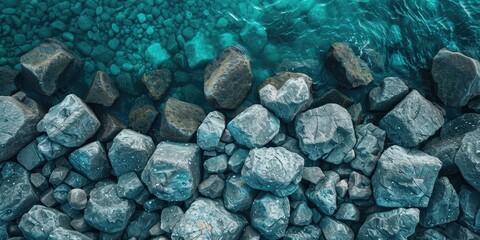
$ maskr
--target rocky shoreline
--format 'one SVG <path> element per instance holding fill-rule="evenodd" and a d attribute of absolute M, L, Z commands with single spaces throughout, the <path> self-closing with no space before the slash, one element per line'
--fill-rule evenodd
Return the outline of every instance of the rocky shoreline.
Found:
<path fill-rule="evenodd" d="M 140 79 L 149 94 L 136 99 L 125 122 L 107 111 L 121 97 L 114 78 L 103 71 L 97 71 L 86 96 L 67 87 L 73 84 L 83 64 L 77 54 L 55 39 L 46 39 L 20 58 L 21 72 L 0 67 L 0 239 L 133 239 L 465 239 L 480 239 L 480 62 L 460 53 L 443 49 L 435 56 L 431 70 L 437 97 L 428 99 L 397 76 L 387 77 L 363 96 L 368 104 L 355 103 L 335 88 L 319 98 L 313 98 L 312 77 L 300 72 L 284 72 L 268 77 L 257 89 L 253 88 L 252 68 L 249 56 L 241 49 L 231 46 L 219 52 L 214 60 L 206 62 L 203 93 L 214 111 L 207 112 L 200 106 L 169 97 L 159 112 L 156 104 L 175 79 L 168 69 L 148 71 Z M 334 76 L 340 88 L 359 89 L 372 83 L 374 78 L 367 64 L 345 43 L 334 43 L 324 57 L 325 66 Z M 245 100 L 251 92 L 258 95 L 259 102 L 245 106 Z M 452 119 L 446 113 L 453 110 L 457 115 Z"/>

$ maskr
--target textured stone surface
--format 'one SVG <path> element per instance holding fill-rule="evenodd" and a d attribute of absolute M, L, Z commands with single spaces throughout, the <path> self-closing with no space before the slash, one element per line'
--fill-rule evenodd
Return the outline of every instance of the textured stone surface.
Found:
<path fill-rule="evenodd" d="M 409 88 L 403 81 L 403 80 L 397 77 L 388 77 L 383 79 L 379 86 L 374 88 L 370 91 L 368 96 L 369 98 L 370 109 L 376 111 L 387 111 L 394 107 L 397 103 L 401 101 L 408 93 Z"/>
<path fill-rule="evenodd" d="M 463 137 L 466 133 L 479 129 L 480 129 L 480 114 L 474 113 L 464 113 L 458 117 L 444 124 L 441 129 L 440 136 L 441 138 L 445 138 L 461 136 Z"/>
<path fill-rule="evenodd" d="M 258 104 L 254 104 L 239 114 L 232 120 L 228 123 L 227 128 L 238 143 L 247 147 L 250 148 L 260 147 L 266 144 L 274 138 L 278 134 L 280 126 L 280 122 L 278 118 L 262 106 Z"/>
<path fill-rule="evenodd" d="M 252 203 L 257 192 L 256 190 L 252 188 L 244 181 L 240 175 L 236 175 L 234 174 L 227 178 L 225 184 L 225 188 L 223 192 L 223 199 L 225 207 L 228 210 L 234 212 L 244 211 L 249 209 Z"/>
<path fill-rule="evenodd" d="M 325 176 L 322 171 L 321 168 L 317 167 L 304 167 L 303 172 L 302 179 L 314 184 L 316 184 Z"/>
<path fill-rule="evenodd" d="M 46 132 L 50 139 L 66 147 L 77 147 L 83 144 L 96 133 L 100 126 L 100 122 L 90 108 L 79 98 L 74 93 L 66 96 L 62 102 L 52 107 L 40 122 L 38 123 L 37 128 L 39 132 Z"/>
<path fill-rule="evenodd" d="M 209 113 L 200 125 L 197 130 L 197 143 L 200 148 L 204 150 L 214 150 L 217 145 L 218 145 L 220 141 L 225 128 L 225 118 L 222 112 L 214 111 Z"/>
<path fill-rule="evenodd" d="M 116 191 L 118 196 L 122 198 L 131 199 L 133 199 L 144 190 L 142 182 L 140 180 L 135 172 L 129 172 L 122 175 L 118 178 L 118 182 L 116 186 Z"/>
<path fill-rule="evenodd" d="M 369 239 L 406 239 L 414 233 L 417 224 L 419 220 L 419 210 L 415 208 L 406 209 L 404 208 L 400 208 L 388 211 L 376 213 L 369 215 L 361 227 L 356 238 L 360 240 Z"/>
<path fill-rule="evenodd" d="M 358 125 L 355 129 L 357 141 L 354 148 L 355 154 L 355 158 L 350 162 L 350 166 L 354 169 L 362 171 L 364 175 L 370 176 L 375 168 L 378 159 L 383 151 L 384 147 L 384 143 L 386 135 L 385 131 L 370 123 L 362 125 Z"/>
<path fill-rule="evenodd" d="M 337 195 L 335 186 L 340 180 L 340 176 L 336 173 L 332 171 L 324 171 L 325 177 L 320 180 L 316 185 L 311 185 L 307 190 L 305 194 L 309 201 L 311 201 L 318 209 L 322 213 L 326 215 L 333 215 L 337 207 Z"/>
<path fill-rule="evenodd" d="M 188 144 L 169 142 L 162 142 L 157 145 L 156 150 L 150 158 L 141 175 L 141 180 L 148 188 L 150 192 L 160 199 L 170 201 L 184 201 L 191 197 L 197 188 L 200 181 L 200 148 L 194 144 Z"/>
<path fill-rule="evenodd" d="M 321 235 L 321 229 L 319 226 L 313 225 L 308 225 L 303 227 L 297 226 L 289 226 L 287 229 L 283 238 L 285 240 L 303 240 L 316 239 L 320 239 Z"/>
<path fill-rule="evenodd" d="M 211 174 L 214 173 L 222 173 L 226 171 L 228 166 L 228 155 L 224 154 L 222 154 L 217 156 L 209 158 L 206 160 L 205 160 L 203 165 L 206 172 Z"/>
<path fill-rule="evenodd" d="M 291 194 L 298 188 L 297 184 L 301 181 L 303 172 L 304 160 L 300 155 L 289 151 L 282 147 L 274 147 L 270 148 L 258 148 L 250 150 L 250 152 L 241 171 L 242 177 L 252 188 L 265 191 L 269 191 L 279 196 L 286 196 Z"/>
<path fill-rule="evenodd" d="M 339 164 L 348 159 L 348 154 L 354 146 L 356 141 L 354 130 L 351 118 L 346 109 L 336 104 L 326 104 L 326 105 L 301 113 L 296 119 L 296 126 L 295 124 L 296 135 L 299 140 L 301 150 L 308 155 L 311 160 L 316 160 L 320 158 L 330 163 Z"/>
<path fill-rule="evenodd" d="M 172 76 L 171 71 L 165 68 L 162 68 L 162 69 L 150 71 L 143 74 L 141 80 L 146 87 L 151 98 L 155 100 L 160 100 L 165 93 L 169 87 L 172 81 Z"/>
<path fill-rule="evenodd" d="M 454 188 L 451 184 L 448 178 L 443 177 L 436 180 L 430 200 L 427 207 L 420 209 L 420 225 L 426 228 L 431 228 L 435 226 L 445 224 L 457 220 L 459 215 L 459 198 Z"/>
<path fill-rule="evenodd" d="M 469 240 L 473 240 L 480 239 L 480 234 L 477 234 L 473 232 L 467 228 L 457 223 L 451 223 L 447 225 L 447 228 L 444 233 L 448 238 L 449 239 Z"/>
<path fill-rule="evenodd" d="M 459 193 L 459 200 L 461 212 L 459 222 L 470 230 L 480 235 L 480 193 L 464 186 Z"/>
<path fill-rule="evenodd" d="M 96 135 L 96 139 L 102 142 L 107 142 L 112 141 L 114 137 L 126 127 L 119 119 L 115 117 L 108 113 L 103 113 L 100 117 L 101 126 Z"/>
<path fill-rule="evenodd" d="M 35 205 L 27 213 L 23 215 L 18 226 L 23 235 L 28 239 L 42 240 L 42 239 L 46 240 L 51 232 L 57 228 L 62 227 L 70 230 L 69 222 L 70 224 L 70 219 L 66 214 L 62 213 L 55 209 L 46 207 L 41 205 Z"/>
<path fill-rule="evenodd" d="M 171 237 L 172 240 L 183 239 L 197 239 L 202 236 L 208 236 L 214 239 L 234 239 L 239 238 L 246 224 L 246 220 L 238 215 L 229 212 L 225 209 L 220 201 L 210 200 L 211 199 L 197 198 L 190 206 L 183 217 L 173 230 Z"/>
<path fill-rule="evenodd" d="M 96 141 L 79 148 L 72 152 L 69 156 L 69 161 L 74 169 L 89 179 L 95 181 L 97 181 L 110 175 L 110 166 L 108 158 L 104 148 L 100 142 Z"/>
<path fill-rule="evenodd" d="M 395 145 L 385 150 L 378 161 L 376 170 L 372 178 L 372 184 L 375 201 L 379 206 L 390 207 L 427 207 L 434 186 L 435 180 L 441 167 L 441 161 L 434 157 L 415 149 L 406 149 Z"/>
<path fill-rule="evenodd" d="M 176 206 L 172 206 L 166 208 L 162 210 L 161 217 L 161 223 L 160 221 L 161 230 L 165 231 L 167 233 L 171 233 L 179 221 L 183 218 L 184 214 L 183 210 L 180 207 Z"/>
<path fill-rule="evenodd" d="M 162 112 L 162 116 L 160 130 L 160 137 L 164 139 L 179 142 L 188 142 L 192 138 L 206 116 L 205 112 L 202 108 L 196 105 L 178 100 L 173 98 L 169 98 L 166 103 L 164 110 Z"/>
<path fill-rule="evenodd" d="M 458 151 L 455 156 L 455 162 L 459 169 L 462 175 L 466 182 L 467 182 L 478 191 L 480 192 L 480 129 L 473 131 L 466 134 L 465 135 L 462 141 L 462 143 Z"/>
<path fill-rule="evenodd" d="M 447 238 L 442 234 L 436 230 L 432 229 L 428 229 L 425 231 L 421 232 L 417 232 L 414 239 L 417 240 L 447 240 Z"/>
<path fill-rule="evenodd" d="M 62 156 L 68 152 L 69 150 L 70 149 L 58 143 L 53 141 L 45 134 L 44 134 L 36 138 L 38 143 L 36 147 L 41 156 L 48 160 L 53 160 L 58 158 Z"/>
<path fill-rule="evenodd" d="M 143 134 L 147 134 L 148 133 L 158 114 L 158 112 L 154 106 L 154 103 L 145 95 L 135 99 L 133 106 L 132 106 L 128 115 L 129 126 L 133 130 Z"/>
<path fill-rule="evenodd" d="M 253 227 L 267 239 L 279 239 L 284 236 L 287 227 L 289 222 L 290 214 L 290 206 L 289 201 L 287 197 L 278 197 L 274 195 L 266 193 L 267 194 L 261 194 L 256 197 L 252 205 L 250 215 L 251 223 Z"/>
<path fill-rule="evenodd" d="M 313 214 L 312 210 L 308 207 L 307 202 L 292 202 L 291 205 L 292 209 L 289 222 L 294 225 L 299 226 L 305 226 L 310 224 L 312 220 Z"/>
<path fill-rule="evenodd" d="M 433 138 L 426 143 L 422 149 L 426 153 L 430 155 L 438 158 L 442 163 L 442 167 L 439 174 L 446 175 L 450 175 L 458 173 L 459 170 L 455 162 L 455 157 L 459 149 L 462 144 L 463 136 L 454 136 L 452 137 L 443 138 L 439 137 Z"/>
<path fill-rule="evenodd" d="M 106 72 L 101 71 L 97 71 L 91 86 L 85 99 L 85 102 L 90 103 L 100 104 L 106 107 L 111 106 L 115 102 L 119 95 L 118 89 L 116 88 L 115 83 Z"/>
<path fill-rule="evenodd" d="M 36 139 L 35 139 L 19 151 L 17 155 L 17 161 L 29 171 L 39 166 L 44 164 L 47 160 L 43 155 L 43 154 L 39 152 L 37 147 L 38 143 Z"/>
<path fill-rule="evenodd" d="M 337 220 L 344 221 L 358 222 L 360 219 L 360 210 L 352 203 L 342 203 L 339 207 L 338 211 L 334 215 Z"/>
<path fill-rule="evenodd" d="M 354 171 L 350 174 L 348 184 L 348 191 L 350 199 L 355 200 L 367 200 L 371 197 L 372 193 L 372 191 L 370 183 L 370 179 L 367 177 Z"/>
<path fill-rule="evenodd" d="M 412 90 L 396 107 L 384 116 L 380 121 L 379 126 L 386 131 L 388 138 L 395 144 L 405 147 L 415 147 L 430 137 L 443 125 L 444 121 L 443 114 L 439 108 L 434 105 L 415 90 Z"/>
<path fill-rule="evenodd" d="M 480 62 L 464 55 L 458 52 L 452 52 L 446 49 L 441 49 L 433 59 L 432 74 L 436 87 L 437 95 L 443 103 L 449 106 L 461 107 L 466 105 L 470 99 L 480 95 Z"/>
<path fill-rule="evenodd" d="M 68 196 L 68 202 L 71 207 L 76 210 L 84 210 L 87 204 L 87 193 L 82 189 L 73 189 L 69 191 Z"/>
<path fill-rule="evenodd" d="M 330 103 L 334 103 L 346 108 L 350 107 L 354 102 L 351 98 L 340 91 L 336 89 L 331 89 L 317 98 L 313 99 L 313 102 L 311 106 L 312 108 L 316 108 Z"/>
<path fill-rule="evenodd" d="M 213 199 L 220 197 L 222 195 L 225 185 L 225 181 L 217 175 L 210 175 L 209 177 L 199 184 L 198 189 L 199 192 L 204 196 Z"/>
<path fill-rule="evenodd" d="M 55 228 L 48 236 L 48 240 L 62 240 L 66 239 L 73 240 L 90 240 L 90 238 L 83 234 L 77 231 L 67 229 L 63 227 L 57 227 L 59 228 Z"/>
<path fill-rule="evenodd" d="M 322 231 L 323 235 L 325 239 L 334 240 L 353 240 L 355 237 L 354 232 L 345 224 L 339 221 L 333 219 L 327 216 L 326 216 L 324 217 L 323 217 L 320 223 L 320 227 Z"/>
<path fill-rule="evenodd" d="M 0 67 L 0 86 L 2 86 L 0 89 L 0 96 L 9 96 L 16 92 L 17 90 L 16 79 L 19 73 L 19 72 L 13 69 L 6 68 L 4 67 Z"/>
<path fill-rule="evenodd" d="M 282 120 L 286 122 L 291 122 L 297 114 L 309 107 L 312 102 L 312 96 L 311 91 L 312 79 L 306 75 L 301 73 L 297 73 L 285 72 L 269 78 L 263 83 L 259 91 L 260 103 L 271 111 Z"/>
<path fill-rule="evenodd" d="M 243 102 L 251 88 L 253 78 L 251 70 L 249 57 L 238 48 L 234 47 L 228 47 L 220 52 L 214 60 L 205 68 L 204 83 L 204 91 L 207 101 L 216 108 L 227 109 L 235 109 Z"/>

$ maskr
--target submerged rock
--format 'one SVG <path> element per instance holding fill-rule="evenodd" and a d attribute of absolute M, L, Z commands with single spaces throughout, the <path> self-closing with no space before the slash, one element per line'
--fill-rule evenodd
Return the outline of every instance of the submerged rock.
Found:
<path fill-rule="evenodd" d="M 164 95 L 172 82 L 172 76 L 170 70 L 169 70 L 165 68 L 163 69 L 155 70 L 144 73 L 141 80 L 146 87 L 150 96 L 151 97 L 155 100 L 160 100 Z"/>
<path fill-rule="evenodd" d="M 387 111 L 394 107 L 397 103 L 401 101 L 408 93 L 408 87 L 400 78 L 396 77 L 388 77 L 383 79 L 383 80 L 378 87 L 372 89 L 369 93 L 369 101 L 371 110 L 380 111 Z"/>
<path fill-rule="evenodd" d="M 116 87 L 114 82 L 106 72 L 101 71 L 97 71 L 92 84 L 84 101 L 88 103 L 93 103 L 100 104 L 106 107 L 110 107 L 115 101 L 119 95 L 118 89 Z"/>
<path fill-rule="evenodd" d="M 376 213 L 369 215 L 362 226 L 358 232 L 357 239 L 362 240 L 366 240 L 370 239 L 374 240 L 379 239 L 406 239 L 414 233 L 416 225 L 419 221 L 419 210 L 415 208 L 406 209 L 404 208 L 399 208 L 389 211 Z"/>
<path fill-rule="evenodd" d="M 162 113 L 162 116 L 160 130 L 160 137 L 164 139 L 179 142 L 188 142 L 194 135 L 200 125 L 205 118 L 206 114 L 202 108 L 196 105 L 178 100 L 173 98 L 169 98 L 166 103 L 165 107 Z"/>
<path fill-rule="evenodd" d="M 145 95 L 136 99 L 135 98 L 135 102 L 130 111 L 128 115 L 129 124 L 132 130 L 137 131 L 143 134 L 147 134 L 156 118 L 158 113 L 152 101 Z"/>

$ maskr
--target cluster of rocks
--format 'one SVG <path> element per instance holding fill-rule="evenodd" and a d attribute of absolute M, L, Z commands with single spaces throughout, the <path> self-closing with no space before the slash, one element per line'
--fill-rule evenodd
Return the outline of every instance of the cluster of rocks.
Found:
<path fill-rule="evenodd" d="M 170 97 L 158 113 L 151 99 L 160 100 L 171 73 L 162 70 L 144 78 L 143 83 L 150 86 L 149 94 L 138 100 L 130 112 L 135 123 L 127 125 L 106 111 L 119 98 L 118 90 L 107 72 L 97 72 L 86 97 L 71 93 L 50 107 L 35 98 L 38 94 L 49 96 L 61 90 L 61 85 L 73 81 L 79 58 L 59 41 L 47 40 L 21 58 L 22 72 L 13 74 L 8 69 L 0 79 L 13 87 L 0 95 L 0 239 L 7 239 L 149 239 L 408 239 L 480 239 L 480 113 L 467 112 L 450 121 L 441 106 L 409 87 L 398 77 L 386 78 L 368 93 L 368 112 L 358 103 L 348 107 L 336 100 L 349 98 L 337 90 L 321 100 L 313 99 L 312 78 L 303 73 L 285 72 L 267 78 L 258 89 L 259 103 L 241 107 L 252 86 L 252 72 L 249 57 L 240 48 L 226 47 L 208 64 L 204 79 L 204 94 L 215 110 L 206 114 L 202 107 Z M 471 106 L 480 93 L 479 61 L 442 49 L 433 61 L 432 74 L 437 85 L 437 96 L 447 106 Z M 328 52 L 326 62 L 341 86 L 354 89 L 369 84 L 374 80 L 368 67 L 345 43 L 335 43 Z M 440 73 L 449 67 L 458 71 L 452 75 Z M 457 66 L 470 62 L 473 68 Z M 159 84 L 151 78 L 164 79 Z"/>

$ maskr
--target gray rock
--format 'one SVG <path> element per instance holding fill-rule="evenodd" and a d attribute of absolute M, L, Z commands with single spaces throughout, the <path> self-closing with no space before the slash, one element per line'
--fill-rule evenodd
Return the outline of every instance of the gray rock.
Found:
<path fill-rule="evenodd" d="M 419 221 L 419 210 L 415 208 L 411 208 L 407 209 L 403 208 L 399 208 L 389 211 L 376 213 L 369 215 L 363 224 L 360 228 L 358 232 L 357 239 L 361 240 L 368 239 L 406 239 L 410 236 L 415 232 L 415 228 Z"/>
<path fill-rule="evenodd" d="M 228 162 L 228 170 L 232 171 L 238 174 L 239 173 L 240 173 L 245 161 L 249 154 L 249 151 L 244 149 L 239 149 L 235 151 L 229 159 Z"/>
<path fill-rule="evenodd" d="M 100 142 L 96 141 L 79 148 L 69 155 L 69 161 L 74 169 L 89 179 L 93 181 L 97 181 L 104 178 L 108 177 L 110 174 L 110 166 L 108 158 L 103 146 Z"/>
<path fill-rule="evenodd" d="M 16 79 L 19 73 L 19 72 L 13 69 L 6 68 L 4 67 L 0 67 L 0 86 L 3 86 L 0 90 L 0 96 L 10 96 L 15 93 L 18 89 L 16 82 Z"/>
<path fill-rule="evenodd" d="M 467 228 L 458 224 L 454 222 L 447 225 L 447 227 L 444 233 L 448 238 L 448 239 L 463 240 L 475 240 L 480 239 L 480 235 L 473 232 Z"/>
<path fill-rule="evenodd" d="M 49 182 L 54 186 L 57 186 L 61 184 L 67 176 L 69 172 L 69 169 L 65 167 L 61 166 L 59 166 L 54 169 L 49 178 Z"/>
<path fill-rule="evenodd" d="M 271 148 L 258 148 L 250 150 L 250 153 L 246 160 L 241 173 L 243 178 L 252 188 L 265 191 L 269 191 L 279 196 L 287 196 L 293 193 L 297 188 L 297 184 L 301 181 L 304 163 L 304 159 L 299 155 L 289 151 L 282 147 L 273 147 Z"/>
<path fill-rule="evenodd" d="M 171 237 L 172 240 L 176 240 L 180 239 L 189 240 L 197 239 L 202 236 L 208 236 L 213 239 L 235 239 L 239 238 L 247 222 L 243 217 L 229 212 L 225 209 L 220 201 L 210 200 L 211 199 L 197 198 L 190 206 L 183 217 L 173 230 Z"/>
<path fill-rule="evenodd" d="M 351 203 L 342 203 L 339 208 L 335 215 L 334 215 L 336 219 L 340 221 L 344 221 L 359 222 L 360 218 L 360 213 L 359 209 L 353 204 Z"/>
<path fill-rule="evenodd" d="M 69 192 L 72 188 L 69 186 L 65 184 L 61 184 L 57 186 L 56 186 L 53 193 L 53 196 L 56 202 L 63 204 L 68 202 L 68 194 Z"/>
<path fill-rule="evenodd" d="M 112 141 L 114 137 L 124 129 L 127 127 L 120 121 L 120 120 L 108 113 L 103 113 L 100 117 L 101 126 L 96 135 L 96 139 L 101 142 L 107 142 Z"/>
<path fill-rule="evenodd" d="M 386 135 L 385 131 L 370 123 L 362 125 L 358 125 L 355 129 L 355 132 L 357 140 L 356 144 L 354 148 L 355 154 L 355 158 L 350 162 L 350 166 L 354 169 L 361 171 L 366 175 L 370 176 L 375 168 L 378 159 L 383 151 L 384 147 L 384 143 Z"/>
<path fill-rule="evenodd" d="M 340 180 L 340 176 L 336 173 L 332 171 L 324 171 L 325 177 L 320 180 L 316 185 L 311 185 L 307 190 L 305 194 L 309 201 L 311 201 L 318 209 L 322 213 L 326 215 L 333 215 L 337 207 L 337 200 L 336 185 Z"/>
<path fill-rule="evenodd" d="M 264 106 L 271 111 L 282 120 L 286 122 L 291 122 L 297 114 L 309 107 L 312 102 L 311 86 L 313 82 L 311 78 L 304 74 L 300 73 L 295 73 L 285 72 L 267 79 L 260 88 L 259 93 L 260 100 L 263 106 Z"/>
<path fill-rule="evenodd" d="M 480 83 L 480 63 L 474 59 L 466 56 L 458 52 L 452 52 L 446 49 L 441 49 L 433 59 L 432 74 L 436 87 L 437 95 L 444 104 L 450 106 L 459 107 L 467 105 L 468 101 L 473 98 L 480 95 L 480 88 L 478 87 Z"/>
<path fill-rule="evenodd" d="M 310 224 L 312 220 L 313 214 L 312 210 L 309 208 L 306 202 L 292 202 L 291 205 L 292 209 L 289 222 L 294 225 L 299 226 L 305 226 Z"/>
<path fill-rule="evenodd" d="M 84 215 L 85 221 L 94 228 L 107 233 L 118 233 L 124 230 L 126 227 L 135 210 L 135 203 L 131 200 L 123 199 L 118 196 L 116 192 L 115 184 L 109 184 L 102 186 L 97 186 L 91 191 L 88 203 Z"/>
<path fill-rule="evenodd" d="M 290 206 L 289 201 L 287 197 L 278 197 L 268 193 L 263 194 L 259 194 L 255 199 L 252 205 L 250 215 L 250 220 L 253 228 L 255 228 L 264 237 L 268 239 L 279 239 L 283 237 L 288 226 L 290 215 Z"/>
<path fill-rule="evenodd" d="M 233 212 L 237 212 L 244 211 L 249 209 L 257 193 L 257 191 L 249 186 L 243 179 L 240 175 L 234 174 L 228 177 L 226 181 L 225 186 L 223 193 L 223 201 L 226 209 Z"/>
<path fill-rule="evenodd" d="M 70 222 L 70 226 L 72 226 L 72 228 L 78 231 L 83 233 L 91 230 L 92 229 L 85 221 L 83 217 L 83 216 L 75 218 Z"/>
<path fill-rule="evenodd" d="M 43 191 L 47 189 L 48 185 L 47 179 L 40 173 L 32 173 L 30 176 L 30 181 L 35 188 L 41 191 Z"/>
<path fill-rule="evenodd" d="M 222 154 L 217 156 L 209 158 L 206 160 L 205 160 L 203 165 L 206 172 L 211 174 L 216 173 L 222 173 L 226 171 L 228 166 L 228 157 L 226 154 Z"/>
<path fill-rule="evenodd" d="M 225 153 L 229 156 L 231 156 L 237 149 L 237 145 L 234 143 L 228 143 L 230 144 L 226 144 L 225 147 Z"/>
<path fill-rule="evenodd" d="M 82 189 L 73 189 L 69 191 L 68 196 L 68 202 L 73 209 L 78 210 L 84 210 L 87 204 L 87 193 Z"/>
<path fill-rule="evenodd" d="M 223 114 L 217 111 L 213 111 L 208 114 L 201 124 L 197 130 L 197 143 L 200 148 L 204 150 L 214 150 L 217 145 L 218 145 L 220 141 L 225 128 L 225 118 Z"/>
<path fill-rule="evenodd" d="M 461 173 L 466 182 L 467 182 L 478 191 L 480 191 L 480 129 L 473 131 L 466 134 L 458 151 L 455 156 L 455 162 Z"/>
<path fill-rule="evenodd" d="M 0 184 L 0 220 L 5 222 L 12 221 L 21 216 L 31 208 L 35 204 L 39 201 L 39 196 L 30 182 L 30 173 L 23 167 L 20 164 L 12 162 L 6 162 L 1 169 Z"/>
<path fill-rule="evenodd" d="M 108 152 L 108 155 L 114 176 L 120 176 L 128 172 L 133 171 L 140 173 L 144 168 L 155 149 L 154 143 L 150 136 L 144 135 L 128 129 L 124 129 L 114 138 L 113 143 Z"/>
<path fill-rule="evenodd" d="M 316 184 L 325 176 L 322 171 L 321 168 L 317 167 L 304 167 L 303 170 L 302 179 L 314 184 Z"/>
<path fill-rule="evenodd" d="M 60 227 L 70 229 L 69 223 L 70 219 L 67 215 L 55 209 L 46 207 L 41 205 L 35 205 L 25 214 L 22 217 L 18 226 L 24 237 L 28 239 L 42 240 L 46 240 L 51 232 Z"/>
<path fill-rule="evenodd" d="M 236 109 L 243 102 L 251 88 L 253 77 L 250 65 L 250 59 L 243 51 L 236 47 L 232 46 L 222 50 L 212 62 L 205 68 L 204 83 L 204 92 L 207 100 L 214 108 L 229 109 Z"/>
<path fill-rule="evenodd" d="M 50 139 L 66 147 L 78 147 L 85 143 L 88 139 L 94 135 L 100 126 L 100 122 L 90 108 L 79 98 L 74 93 L 66 96 L 62 102 L 52 107 L 41 121 L 38 123 L 37 128 L 39 132 L 46 132 Z"/>
<path fill-rule="evenodd" d="M 238 143 L 249 148 L 261 147 L 269 142 L 278 134 L 280 127 L 280 123 L 279 119 L 265 108 L 258 104 L 254 104 L 246 109 L 235 117 L 235 118 L 228 123 L 227 128 Z"/>
<path fill-rule="evenodd" d="M 459 200 L 461 212 L 459 222 L 465 226 L 470 230 L 480 235 L 480 193 L 464 186 L 460 191 L 459 196 Z"/>
<path fill-rule="evenodd" d="M 372 194 L 371 186 L 370 183 L 370 179 L 367 177 L 354 171 L 350 174 L 348 184 L 349 191 L 348 189 L 350 199 L 355 200 L 366 200 L 370 198 Z"/>
<path fill-rule="evenodd" d="M 196 190 L 200 180 L 200 160 L 201 150 L 196 144 L 186 144 L 170 142 L 161 142 L 157 147 L 144 169 L 141 175 L 141 180 L 148 188 L 150 192 L 160 199 L 170 201 L 184 201 L 191 197 Z"/>
<path fill-rule="evenodd" d="M 367 85 L 373 81 L 373 77 L 367 64 L 357 56 L 355 54 L 348 44 L 344 43 L 333 43 L 329 49 L 326 55 L 325 60 L 325 64 L 327 68 L 331 71 L 336 78 L 338 84 L 343 87 L 350 88 L 355 88 L 361 86 Z"/>
<path fill-rule="evenodd" d="M 320 225 L 322 232 L 325 239 L 334 240 L 352 240 L 356 237 L 354 233 L 347 225 L 343 223 L 333 219 L 327 216 L 326 216 L 321 220 Z"/>
<path fill-rule="evenodd" d="M 89 183 L 89 180 L 85 177 L 82 175 L 78 173 L 70 170 L 67 176 L 64 180 L 63 182 L 68 185 L 74 188 L 81 188 L 85 186 Z"/>
<path fill-rule="evenodd" d="M 408 86 L 403 82 L 403 80 L 397 77 L 385 77 L 378 87 L 373 88 L 369 93 L 369 97 L 370 109 L 376 111 L 387 111 L 391 109 L 407 95 L 409 90 Z"/>
<path fill-rule="evenodd" d="M 210 175 L 209 177 L 199 184 L 198 189 L 198 190 L 202 195 L 212 199 L 218 198 L 218 197 L 222 196 L 225 184 L 225 181 L 217 175 Z"/>
<path fill-rule="evenodd" d="M 447 240 L 447 238 L 442 234 L 436 230 L 432 229 L 427 229 L 426 231 L 419 233 L 418 231 L 415 235 L 415 240 Z"/>
<path fill-rule="evenodd" d="M 147 239 L 151 236 L 149 231 L 154 225 L 160 221 L 160 215 L 157 213 L 152 213 L 144 211 L 141 211 L 136 213 L 128 225 L 125 232 L 124 236 L 129 239 L 134 238 L 138 240 L 143 240 Z"/>
<path fill-rule="evenodd" d="M 49 160 L 53 160 L 58 158 L 62 156 L 68 152 L 69 150 L 70 149 L 58 143 L 53 141 L 45 134 L 44 134 L 36 138 L 38 144 L 36 147 L 38 151 L 45 159 Z"/>
<path fill-rule="evenodd" d="M 0 118 L 0 162 L 5 161 L 13 157 L 21 149 L 35 138 L 37 134 L 36 126 L 37 124 L 43 116 L 43 112 L 38 104 L 32 100 L 26 97 L 22 92 L 13 97 L 7 96 L 0 96 L 0 110 L 3 114 Z"/>
<path fill-rule="evenodd" d="M 66 239 L 73 240 L 90 240 L 90 238 L 83 234 L 77 231 L 70 230 L 63 227 L 57 227 L 59 228 L 55 228 L 53 231 L 52 230 L 48 236 L 48 240 L 62 240 Z"/>
<path fill-rule="evenodd" d="M 459 136 L 463 136 L 467 133 L 475 130 L 480 129 L 480 114 L 472 113 L 466 113 L 444 124 L 441 129 L 440 136 L 442 138 L 454 137 Z"/>
<path fill-rule="evenodd" d="M 420 93 L 413 89 L 406 97 L 381 119 L 379 126 L 386 131 L 388 138 L 395 144 L 405 147 L 416 147 L 435 133 L 444 123 L 443 113 L 439 108 L 423 97 Z"/>
<path fill-rule="evenodd" d="M 261 235 L 255 229 L 250 226 L 246 226 L 244 230 L 243 229 L 243 234 L 240 239 L 241 240 L 259 240 L 261 239 Z"/>
<path fill-rule="evenodd" d="M 285 236 L 282 238 L 285 240 L 306 240 L 317 239 L 321 239 L 321 229 L 319 226 L 313 225 L 308 225 L 303 227 L 297 226 L 290 226 L 286 229 Z"/>
<path fill-rule="evenodd" d="M 118 178 L 118 182 L 116 186 L 116 191 L 118 196 L 122 198 L 131 199 L 133 199 L 144 190 L 143 184 L 142 183 L 135 172 L 129 172 L 122 175 Z"/>
<path fill-rule="evenodd" d="M 171 71 L 165 68 L 161 69 L 155 70 L 144 73 L 141 79 L 141 80 L 147 89 L 150 96 L 152 98 L 155 100 L 160 100 L 164 95 L 167 90 L 170 86 L 172 81 L 172 76 Z"/>
<path fill-rule="evenodd" d="M 438 137 L 433 138 L 426 143 L 422 149 L 426 153 L 430 155 L 438 158 L 442 163 L 442 167 L 440 171 L 440 175 L 450 175 L 458 173 L 459 169 L 455 163 L 455 157 L 461 145 L 462 145 L 463 135 L 461 136 L 456 136 L 444 138 Z"/>
<path fill-rule="evenodd" d="M 179 221 L 183 218 L 184 214 L 183 210 L 180 207 L 176 206 L 172 206 L 162 210 L 161 217 L 161 229 L 165 232 L 170 234 L 173 230 Z"/>
<path fill-rule="evenodd" d="M 372 178 L 373 195 L 377 204 L 384 207 L 427 207 L 434 186 L 435 180 L 441 167 L 441 161 L 434 157 L 415 149 L 406 149 L 395 145 L 385 150 L 378 161 L 377 167 Z"/>
<path fill-rule="evenodd" d="M 420 219 L 419 224 L 426 228 L 431 228 L 435 226 L 445 224 L 457 220 L 459 215 L 459 198 L 454 188 L 451 184 L 448 178 L 443 177 L 436 180 L 430 200 L 427 207 L 420 209 Z"/>
<path fill-rule="evenodd" d="M 337 196 L 342 199 L 346 196 L 347 193 L 349 188 L 347 180 L 343 179 L 342 179 L 335 185 L 335 189 L 337 193 Z"/>
<path fill-rule="evenodd" d="M 200 107 L 196 105 L 178 100 L 173 98 L 169 98 L 166 103 L 164 110 L 162 112 L 162 118 L 160 128 L 160 136 L 162 139 L 179 142 L 188 142 L 192 138 L 206 116 L 204 110 Z"/>
<path fill-rule="evenodd" d="M 326 105 L 301 113 L 296 119 L 296 126 L 295 124 L 296 135 L 299 140 L 301 150 L 308 155 L 311 160 L 316 160 L 320 158 L 330 163 L 337 164 L 349 161 L 348 154 L 354 146 L 356 141 L 354 130 L 351 118 L 346 109 L 336 104 L 326 104 Z"/>
<path fill-rule="evenodd" d="M 91 86 L 85 99 L 85 102 L 89 103 L 93 103 L 102 105 L 106 107 L 110 107 L 116 100 L 119 96 L 119 92 L 115 85 L 115 83 L 106 72 L 101 71 L 97 71 Z"/>
<path fill-rule="evenodd" d="M 42 165 L 47 161 L 43 155 L 43 154 L 39 152 L 37 148 L 38 144 L 37 140 L 34 140 L 31 142 L 19 151 L 16 158 L 19 163 L 29 171 Z"/>

